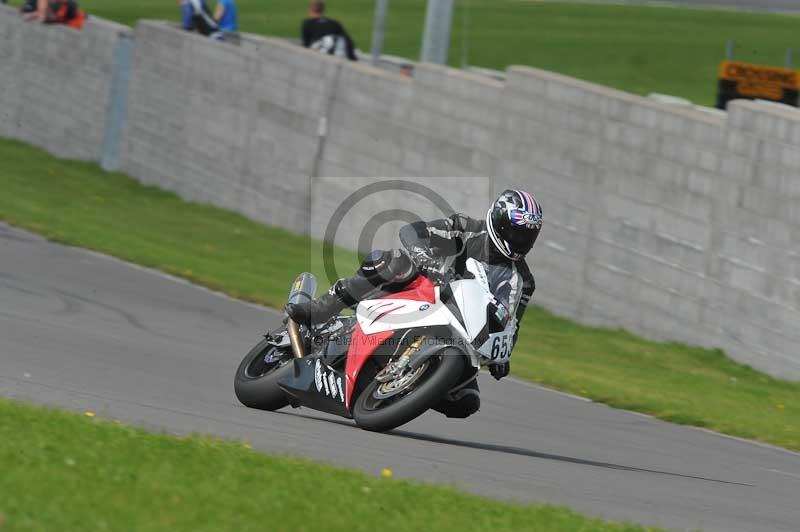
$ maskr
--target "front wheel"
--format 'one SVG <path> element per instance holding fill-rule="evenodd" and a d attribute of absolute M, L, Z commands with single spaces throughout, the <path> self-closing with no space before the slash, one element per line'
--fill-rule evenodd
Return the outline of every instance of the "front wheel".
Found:
<path fill-rule="evenodd" d="M 430 358 L 415 370 L 407 373 L 395 380 L 387 383 L 381 383 L 375 380 L 369 383 L 357 398 L 353 408 L 353 417 L 357 425 L 366 430 L 382 432 L 396 428 L 414 419 L 435 405 L 456 385 L 464 369 L 466 359 L 458 349 L 445 348 L 441 353 Z"/>
<path fill-rule="evenodd" d="M 265 338 L 255 346 L 244 358 L 237 369 L 234 386 L 236 395 L 240 402 L 246 406 L 251 408 L 270 411 L 282 408 L 289 404 L 289 400 L 286 394 L 278 385 L 279 379 L 293 370 L 291 358 L 287 356 L 282 356 L 275 351 L 279 349 Z"/>

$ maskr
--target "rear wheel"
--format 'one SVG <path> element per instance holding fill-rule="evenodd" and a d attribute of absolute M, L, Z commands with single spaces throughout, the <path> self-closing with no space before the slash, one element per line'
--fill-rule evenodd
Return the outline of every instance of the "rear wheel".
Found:
<path fill-rule="evenodd" d="M 283 390 L 278 386 L 278 382 L 281 377 L 292 371 L 292 358 L 287 354 L 281 352 L 265 338 L 260 342 L 244 357 L 237 370 L 235 380 L 235 393 L 241 403 L 251 408 L 266 410 L 276 410 L 289 405 L 289 399 Z"/>
<path fill-rule="evenodd" d="M 402 425 L 414 419 L 435 405 L 456 385 L 463 371 L 466 359 L 458 349 L 446 348 L 440 353 L 432 357 L 415 370 L 407 372 L 395 380 L 385 383 L 374 380 L 367 385 L 357 398 L 353 408 L 353 417 L 358 426 L 367 430 L 381 432 L 387 431 Z"/>

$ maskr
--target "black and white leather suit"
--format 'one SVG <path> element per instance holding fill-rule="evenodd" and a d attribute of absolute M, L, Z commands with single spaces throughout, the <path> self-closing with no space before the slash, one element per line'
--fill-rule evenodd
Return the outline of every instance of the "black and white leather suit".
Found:
<path fill-rule="evenodd" d="M 345 305 L 352 306 L 364 299 L 378 297 L 401 290 L 416 277 L 420 269 L 446 267 L 460 274 L 465 274 L 467 259 L 472 258 L 484 263 L 505 266 L 519 274 L 512 277 L 514 285 L 509 290 L 517 293 L 508 300 L 519 301 L 515 309 L 508 310 L 516 313 L 517 330 L 513 336 L 516 343 L 518 328 L 535 289 L 534 278 L 524 260 L 514 261 L 499 253 L 488 235 L 485 221 L 468 217 L 462 214 L 455 214 L 449 217 L 428 222 L 417 222 L 402 227 L 399 236 L 405 250 L 376 251 L 367 256 L 354 277 L 338 280 L 331 290 Z M 447 400 L 435 408 L 449 417 L 466 417 L 477 411 L 480 405 L 477 375 L 472 380 L 467 373 L 459 387 L 451 392 Z M 509 363 L 498 366 L 490 366 L 493 375 L 498 379 L 508 375 Z"/>

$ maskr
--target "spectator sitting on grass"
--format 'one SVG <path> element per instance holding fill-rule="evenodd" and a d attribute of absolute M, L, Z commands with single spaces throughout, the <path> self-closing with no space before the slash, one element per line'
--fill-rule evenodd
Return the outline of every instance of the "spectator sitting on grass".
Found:
<path fill-rule="evenodd" d="M 303 21 L 301 30 L 303 46 L 331 55 L 348 58 L 353 61 L 357 60 L 354 49 L 354 43 L 341 24 L 337 21 L 324 16 L 325 4 L 322 0 L 311 0 L 309 7 L 309 17 Z"/>
<path fill-rule="evenodd" d="M 36 0 L 36 9 L 32 11 L 24 11 L 30 8 L 30 2 L 27 2 L 22 8 L 23 12 L 28 12 L 24 20 L 39 22 L 47 24 L 64 24 L 79 30 L 82 29 L 86 15 L 74 0 Z"/>
<path fill-rule="evenodd" d="M 179 0 L 181 6 L 182 18 L 182 29 L 189 31 L 195 31 L 205 36 L 209 36 L 216 37 L 219 32 L 219 27 L 210 10 L 205 0 Z"/>
<path fill-rule="evenodd" d="M 238 14 L 235 0 L 218 0 L 214 14 L 214 18 L 218 25 L 219 29 L 223 34 L 224 40 L 238 42 L 240 39 L 238 32 Z"/>
<path fill-rule="evenodd" d="M 214 14 L 214 18 L 216 21 L 220 30 L 224 32 L 238 32 L 238 17 L 237 8 L 234 0 L 218 0 Z"/>

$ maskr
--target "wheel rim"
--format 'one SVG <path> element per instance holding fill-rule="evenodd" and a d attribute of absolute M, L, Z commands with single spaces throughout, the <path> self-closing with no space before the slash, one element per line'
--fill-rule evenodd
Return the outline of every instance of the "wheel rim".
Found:
<path fill-rule="evenodd" d="M 364 408 L 369 411 L 375 411 L 395 403 L 410 394 L 426 381 L 438 364 L 429 359 L 419 367 L 412 371 L 401 376 L 397 379 L 383 383 L 379 383 L 374 382 L 365 392 Z"/>
<path fill-rule="evenodd" d="M 244 373 L 245 377 L 249 379 L 257 379 L 263 377 L 286 364 L 286 360 L 282 358 L 273 356 L 279 351 L 276 347 L 268 345 L 255 356 L 245 368 Z"/>

